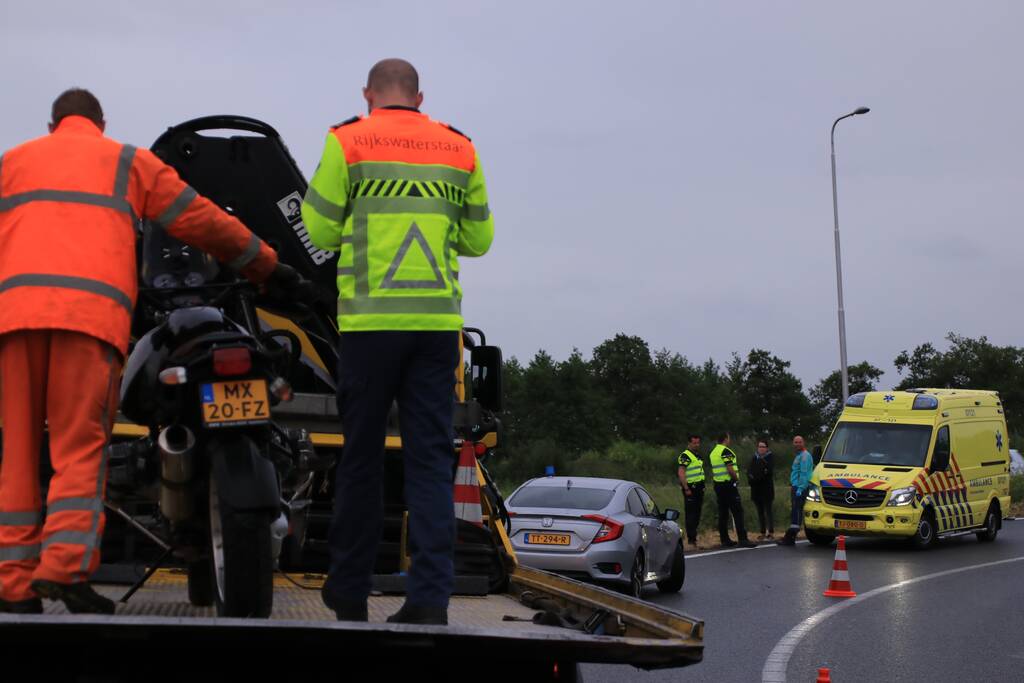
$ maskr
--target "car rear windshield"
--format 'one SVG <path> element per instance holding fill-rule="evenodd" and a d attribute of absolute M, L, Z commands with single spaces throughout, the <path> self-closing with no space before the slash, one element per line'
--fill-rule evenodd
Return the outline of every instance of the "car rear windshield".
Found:
<path fill-rule="evenodd" d="M 568 488 L 556 486 L 528 486 L 523 488 L 511 498 L 510 505 L 517 507 L 564 508 L 582 510 L 601 510 L 613 499 L 614 491 L 601 489 L 572 487 Z"/>
<path fill-rule="evenodd" d="M 828 445 L 823 457 L 824 461 L 842 463 L 919 467 L 924 465 L 932 431 L 932 426 L 922 425 L 840 422 L 837 427 Z"/>

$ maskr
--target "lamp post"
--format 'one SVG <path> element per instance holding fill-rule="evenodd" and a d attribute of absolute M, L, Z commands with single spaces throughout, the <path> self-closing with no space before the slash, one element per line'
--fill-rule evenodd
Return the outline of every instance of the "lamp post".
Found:
<path fill-rule="evenodd" d="M 838 211 L 835 151 L 835 127 L 843 119 L 868 113 L 870 109 L 866 107 L 860 107 L 853 111 L 836 119 L 832 125 L 831 134 L 831 161 L 834 216 L 834 234 L 836 265 L 838 305 L 838 316 L 840 355 L 842 387 L 842 398 L 844 405 L 849 395 L 849 385 L 846 342 L 845 313 L 843 298 L 839 222 Z"/>

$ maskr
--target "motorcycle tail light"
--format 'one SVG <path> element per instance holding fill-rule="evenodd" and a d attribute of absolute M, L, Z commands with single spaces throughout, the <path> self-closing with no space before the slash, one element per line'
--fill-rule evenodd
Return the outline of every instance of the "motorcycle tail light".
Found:
<path fill-rule="evenodd" d="M 235 376 L 250 372 L 252 365 L 251 353 L 248 348 L 242 347 L 231 348 L 215 349 L 213 352 L 213 370 L 216 375 L 221 376 Z"/>
<path fill-rule="evenodd" d="M 622 524 L 611 518 L 600 515 L 585 515 L 581 518 L 600 523 L 602 526 L 598 531 L 592 542 L 597 543 L 615 540 L 621 537 L 624 529 Z"/>
<path fill-rule="evenodd" d="M 487 453 L 487 445 L 479 442 L 474 444 L 475 455 L 479 458 Z"/>

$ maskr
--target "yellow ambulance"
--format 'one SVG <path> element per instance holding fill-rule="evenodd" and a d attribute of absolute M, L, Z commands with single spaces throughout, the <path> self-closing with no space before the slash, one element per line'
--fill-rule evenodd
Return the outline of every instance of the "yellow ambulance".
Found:
<path fill-rule="evenodd" d="M 904 537 L 920 549 L 932 545 L 938 537 L 975 533 L 980 541 L 994 541 L 1010 506 L 1009 483 L 1010 458 L 1007 427 L 1003 407 L 997 392 L 949 389 L 914 389 L 906 391 L 866 392 L 850 396 L 813 473 L 804 513 L 805 532 L 811 543 L 827 545 L 838 535 Z"/>

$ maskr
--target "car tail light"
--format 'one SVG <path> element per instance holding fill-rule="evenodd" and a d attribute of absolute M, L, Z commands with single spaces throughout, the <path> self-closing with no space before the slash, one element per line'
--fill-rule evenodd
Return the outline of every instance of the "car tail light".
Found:
<path fill-rule="evenodd" d="M 615 540 L 621 537 L 624 529 L 622 524 L 611 518 L 600 515 L 584 515 L 582 519 L 598 522 L 602 525 L 598 531 L 592 542 L 597 543 Z"/>
<path fill-rule="evenodd" d="M 252 366 L 251 353 L 249 349 L 244 347 L 234 347 L 232 348 L 215 349 L 213 352 L 213 369 L 215 374 L 219 376 L 234 376 L 243 374 L 249 372 Z"/>

